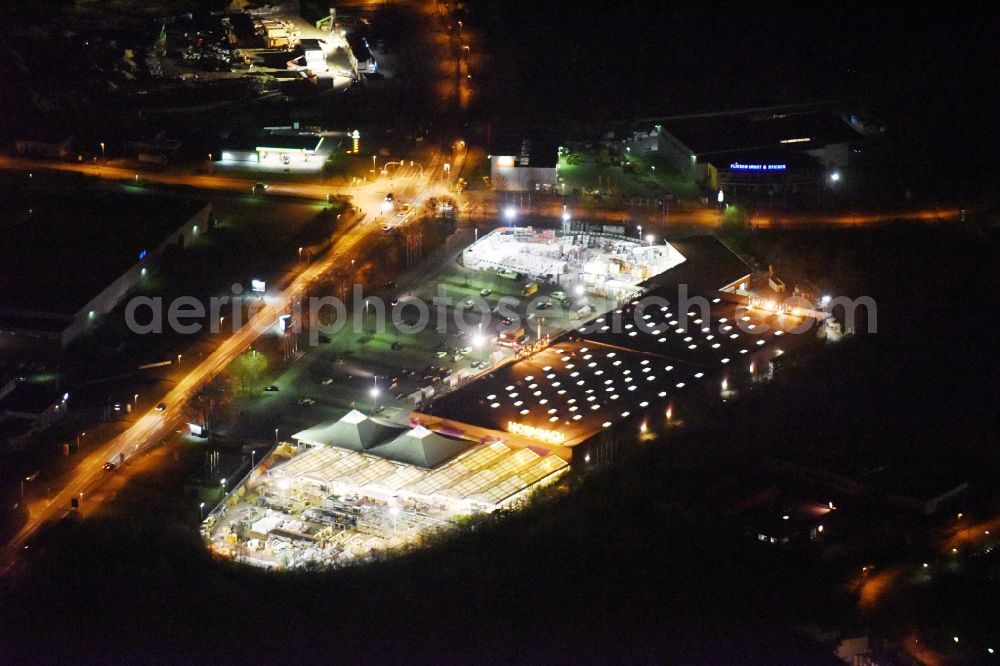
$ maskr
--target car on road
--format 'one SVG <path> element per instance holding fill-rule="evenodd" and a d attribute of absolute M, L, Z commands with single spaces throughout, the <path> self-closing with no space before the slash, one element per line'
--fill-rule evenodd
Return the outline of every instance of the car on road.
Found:
<path fill-rule="evenodd" d="M 565 292 L 559 291 L 555 291 L 551 296 L 552 300 L 564 304 L 571 302 L 569 296 Z"/>
<path fill-rule="evenodd" d="M 488 361 L 484 360 L 479 360 L 472 363 L 471 366 L 474 369 L 483 369 L 488 365 Z"/>
<path fill-rule="evenodd" d="M 105 471 L 114 471 L 117 469 L 117 465 L 113 462 L 109 461 L 104 464 L 103 469 Z"/>
<path fill-rule="evenodd" d="M 386 194 L 383 201 L 390 202 L 394 201 L 394 194 L 390 192 L 390 193 Z"/>
<path fill-rule="evenodd" d="M 266 192 L 269 188 L 269 184 L 262 182 L 256 182 L 252 188 L 252 192 L 255 194 L 262 194 Z"/>
<path fill-rule="evenodd" d="M 392 232 L 393 226 L 389 224 L 386 224 L 382 226 L 382 231 L 386 233 Z"/>
<path fill-rule="evenodd" d="M 316 402 L 313 398 L 305 397 L 298 400 L 297 404 L 301 406 L 312 406 L 316 404 Z"/>
<path fill-rule="evenodd" d="M 328 377 L 323 379 L 319 382 L 323 385 L 329 385 L 333 383 L 335 381 L 331 378 Z"/>
<path fill-rule="evenodd" d="M 396 283 L 393 281 L 389 281 L 384 284 L 384 288 L 387 289 L 393 289 L 396 287 Z"/>
<path fill-rule="evenodd" d="M 476 305 L 472 298 L 468 298 L 463 303 L 463 309 L 466 311 L 470 311 L 475 309 Z"/>
<path fill-rule="evenodd" d="M 155 409 L 158 411 L 162 412 L 166 410 L 167 406 L 165 402 L 161 402 L 156 405 Z"/>
<path fill-rule="evenodd" d="M 269 385 L 264 388 L 265 393 L 266 392 L 277 392 L 280 390 L 278 386 L 274 385 Z"/>
<path fill-rule="evenodd" d="M 472 352 L 472 346 L 466 346 L 455 350 L 457 355 L 459 354 L 466 355 Z"/>
<path fill-rule="evenodd" d="M 435 352 L 435 356 L 438 358 L 443 358 L 447 356 L 448 356 L 448 351 L 444 350 L 439 351 Z"/>
<path fill-rule="evenodd" d="M 485 298 L 491 295 L 492 291 L 488 288 L 484 288 L 479 292 L 481 297 Z"/>
<path fill-rule="evenodd" d="M 553 308 L 553 304 L 549 301 L 543 300 L 537 304 L 536 308 L 539 310 L 549 310 Z"/>

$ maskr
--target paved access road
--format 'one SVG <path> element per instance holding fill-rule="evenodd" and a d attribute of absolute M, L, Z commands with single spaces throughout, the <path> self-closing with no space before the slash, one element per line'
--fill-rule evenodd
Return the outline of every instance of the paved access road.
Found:
<path fill-rule="evenodd" d="M 11 568 L 28 541 L 44 523 L 62 517 L 70 508 L 71 498 L 80 497 L 85 501 L 88 494 L 104 479 L 103 465 L 109 461 L 127 460 L 157 443 L 171 431 L 183 426 L 183 405 L 196 394 L 200 387 L 223 371 L 286 311 L 290 303 L 306 294 L 311 286 L 356 252 L 357 245 L 368 234 L 381 232 L 379 225 L 355 224 L 340 237 L 326 256 L 309 265 L 282 290 L 267 294 L 264 306 L 241 328 L 234 332 L 153 404 L 164 402 L 167 407 L 163 412 L 153 409 L 141 416 L 129 429 L 89 453 L 66 478 L 63 487 L 52 495 L 51 501 L 31 504 L 28 521 L 0 552 L 0 575 Z M 411 177 L 408 183 L 415 207 L 443 188 L 441 155 L 432 159 L 421 175 Z M 148 180 L 163 183 L 192 185 L 209 189 L 238 189 L 245 192 L 246 181 L 230 177 L 174 174 L 157 174 Z M 386 185 L 373 183 L 362 189 L 354 198 L 359 217 L 367 211 L 378 211 L 383 201 L 381 190 Z M 88 165 L 37 163 L 17 158 L 1 158 L 0 166 L 21 169 L 61 168 L 66 166 L 95 176 L 95 167 Z M 289 184 L 282 186 L 282 193 L 301 194 L 322 190 L 324 198 L 328 189 L 312 185 Z M 123 169 L 101 166 L 99 176 L 118 179 L 127 172 Z"/>

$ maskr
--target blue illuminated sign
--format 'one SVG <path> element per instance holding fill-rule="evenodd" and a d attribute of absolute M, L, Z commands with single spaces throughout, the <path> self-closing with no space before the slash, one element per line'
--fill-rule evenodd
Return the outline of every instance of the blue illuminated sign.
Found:
<path fill-rule="evenodd" d="M 782 171 L 787 169 L 787 164 L 747 164 L 735 162 L 730 165 L 731 170 L 763 171 Z"/>
<path fill-rule="evenodd" d="M 140 260 L 144 259 L 147 255 L 147 250 L 144 250 L 139 253 L 139 260 Z"/>

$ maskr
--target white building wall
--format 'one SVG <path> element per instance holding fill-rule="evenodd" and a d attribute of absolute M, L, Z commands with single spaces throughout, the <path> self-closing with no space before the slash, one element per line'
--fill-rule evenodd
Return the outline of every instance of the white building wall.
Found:
<path fill-rule="evenodd" d="M 509 156 L 491 156 L 491 179 L 496 190 L 500 179 L 505 179 L 507 191 L 525 191 L 534 190 L 543 185 L 548 185 L 554 188 L 558 186 L 557 168 L 509 166 L 500 166 L 507 160 L 514 160 Z"/>

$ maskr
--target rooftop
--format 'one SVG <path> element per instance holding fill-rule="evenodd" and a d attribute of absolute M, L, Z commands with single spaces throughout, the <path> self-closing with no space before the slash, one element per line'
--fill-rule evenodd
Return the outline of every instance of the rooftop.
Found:
<path fill-rule="evenodd" d="M 477 444 L 469 450 L 432 470 L 334 446 L 317 447 L 296 456 L 284 465 L 274 468 L 273 473 L 280 476 L 323 484 L 336 484 L 356 492 L 371 492 L 381 495 L 394 495 L 475 502 L 494 506 L 500 504 L 542 480 L 566 469 L 569 465 L 557 456 L 530 449 L 513 449 L 499 442 Z"/>
<path fill-rule="evenodd" d="M 786 155 L 796 151 L 805 151 L 821 148 L 829 144 L 857 142 L 865 139 L 846 122 L 832 113 L 821 111 L 760 118 L 746 115 L 708 117 L 674 120 L 664 125 L 664 129 L 681 141 L 698 156 L 707 156 L 714 163 L 713 154 L 754 151 L 770 148 L 783 150 Z"/>
<path fill-rule="evenodd" d="M 98 193 L 90 195 L 29 194 L 13 193 L 0 202 L 0 225 L 5 241 L 0 248 L 0 307 L 65 315 L 72 315 L 137 262 L 142 251 L 154 249 L 206 204 L 161 197 Z"/>
<path fill-rule="evenodd" d="M 558 144 L 552 140 L 541 138 L 502 137 L 494 140 L 491 150 L 492 155 L 512 156 L 516 159 L 514 166 L 546 168 L 555 168 L 558 161 Z"/>
<path fill-rule="evenodd" d="M 26 414 L 41 414 L 62 398 L 55 389 L 53 385 L 29 382 L 19 382 L 15 389 L 0 399 L 0 414 L 11 412 Z"/>
<path fill-rule="evenodd" d="M 317 134 L 305 133 L 268 133 L 258 138 L 256 148 L 270 148 L 292 150 L 318 151 L 325 138 Z"/>
<path fill-rule="evenodd" d="M 718 391 L 724 378 L 766 369 L 768 362 L 791 345 L 815 336 L 786 334 L 792 327 L 813 323 L 809 318 L 754 309 L 746 310 L 732 294 L 720 294 L 717 290 L 751 273 L 748 267 L 713 237 L 700 237 L 672 243 L 687 260 L 646 282 L 647 298 L 634 300 L 613 311 L 603 313 L 553 341 L 550 346 L 522 360 L 506 364 L 457 391 L 440 397 L 425 411 L 428 415 L 525 437 L 547 444 L 574 446 L 619 421 L 646 413 L 659 419 L 677 398 L 701 384 Z M 677 289 L 688 284 L 690 297 L 703 295 L 702 307 L 677 308 Z"/>

